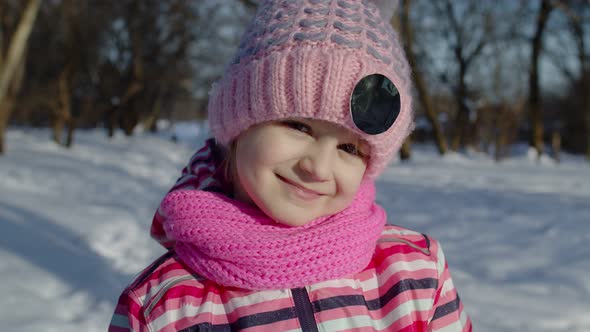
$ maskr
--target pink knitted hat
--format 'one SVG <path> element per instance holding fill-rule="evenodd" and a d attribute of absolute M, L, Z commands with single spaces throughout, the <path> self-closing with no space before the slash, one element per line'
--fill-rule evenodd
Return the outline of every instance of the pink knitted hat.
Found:
<path fill-rule="evenodd" d="M 265 0 L 260 5 L 254 18 L 242 39 L 237 54 L 227 68 L 223 77 L 211 87 L 208 109 L 210 129 L 218 143 L 226 146 L 243 131 L 254 124 L 290 117 L 301 117 L 330 121 L 351 130 L 367 142 L 371 148 L 370 157 L 365 176 L 371 178 L 378 176 L 402 144 L 413 128 L 410 69 L 397 36 L 389 22 L 396 2 L 392 0 Z M 352 118 L 350 102 L 353 90 L 360 80 L 371 74 L 380 74 L 390 79 L 399 93 L 401 109 L 393 125 L 380 134 L 367 134 L 358 128 Z"/>

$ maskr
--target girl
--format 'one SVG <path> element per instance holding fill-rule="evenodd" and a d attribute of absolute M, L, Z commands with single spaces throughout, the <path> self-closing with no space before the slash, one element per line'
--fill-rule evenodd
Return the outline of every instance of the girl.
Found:
<path fill-rule="evenodd" d="M 374 181 L 413 128 L 409 68 L 397 38 L 389 23 L 392 12 L 389 2 L 341 0 L 263 0 L 223 78 L 212 87 L 208 109 L 213 137 L 195 154 L 170 192 L 166 195 L 155 216 L 150 234 L 169 251 L 138 275 L 120 297 L 109 331 L 471 331 L 471 324 L 456 293 L 441 247 L 433 238 L 396 226 L 388 226 L 384 210 L 375 203 Z"/>

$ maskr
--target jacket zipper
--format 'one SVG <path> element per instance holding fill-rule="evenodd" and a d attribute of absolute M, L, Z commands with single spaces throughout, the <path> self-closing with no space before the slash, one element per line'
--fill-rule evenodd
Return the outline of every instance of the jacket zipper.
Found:
<path fill-rule="evenodd" d="M 187 280 L 194 279 L 195 279 L 195 275 L 186 275 L 178 277 L 177 277 L 167 282 L 150 301 L 144 312 L 144 316 L 147 317 L 151 312 L 155 306 L 158 302 L 170 288 L 179 283 Z"/>
<path fill-rule="evenodd" d="M 308 292 L 305 287 L 300 288 L 295 288 L 291 289 L 295 306 L 296 313 L 298 317 L 299 322 L 303 332 L 319 332 L 317 324 L 314 315 L 312 304 L 309 298 Z"/>
<path fill-rule="evenodd" d="M 377 240 L 377 243 L 392 242 L 400 242 L 420 251 L 426 255 L 430 256 L 431 255 L 430 248 L 423 248 L 407 240 L 400 238 L 385 238 Z M 428 244 L 429 240 L 426 236 L 426 238 Z"/>

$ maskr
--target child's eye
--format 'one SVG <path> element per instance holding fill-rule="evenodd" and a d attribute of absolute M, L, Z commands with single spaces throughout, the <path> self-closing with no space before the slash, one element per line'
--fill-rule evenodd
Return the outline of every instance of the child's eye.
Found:
<path fill-rule="evenodd" d="M 291 120 L 285 120 L 287 121 L 282 121 L 282 123 L 292 129 L 306 133 L 311 133 L 311 128 L 307 125 L 303 123 L 297 121 Z"/>
<path fill-rule="evenodd" d="M 351 143 L 347 143 L 349 144 L 344 144 L 340 145 L 340 148 L 344 151 L 352 155 L 358 156 L 363 158 L 365 156 L 364 155 L 356 145 Z"/>

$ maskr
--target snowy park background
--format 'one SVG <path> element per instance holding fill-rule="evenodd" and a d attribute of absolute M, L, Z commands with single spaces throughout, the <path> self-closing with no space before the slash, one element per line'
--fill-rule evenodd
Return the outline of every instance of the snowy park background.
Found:
<path fill-rule="evenodd" d="M 119 293 L 139 270 L 163 253 L 163 249 L 149 238 L 149 227 L 154 210 L 192 153 L 207 135 L 202 124 L 185 123 L 156 134 L 139 133 L 130 138 L 118 133 L 110 141 L 101 130 L 79 130 L 75 147 L 68 151 L 46 139 L 51 133 L 46 129 L 11 128 L 7 134 L 8 151 L 0 160 L 0 292 L 0 321 L 3 331 L 105 331 Z M 442 242 L 458 289 L 477 331 L 590 331 L 590 164 L 581 157 L 563 155 L 561 164 L 543 158 L 539 163 L 525 148 L 514 147 L 511 156 L 498 165 L 489 157 L 475 153 L 449 154 L 441 158 L 431 146 L 414 146 L 412 161 L 405 163 L 393 162 L 378 182 L 378 201 L 387 209 L 390 222 L 430 234 Z M 171 142 L 172 130 L 176 133 L 179 143 Z"/>

